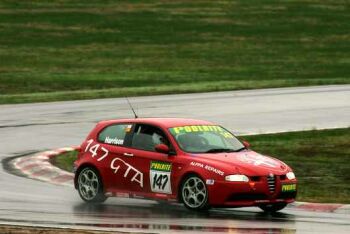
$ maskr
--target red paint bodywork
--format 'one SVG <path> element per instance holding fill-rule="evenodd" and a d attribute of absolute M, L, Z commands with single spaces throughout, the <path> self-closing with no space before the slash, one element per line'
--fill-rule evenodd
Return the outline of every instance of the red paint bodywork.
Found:
<path fill-rule="evenodd" d="M 109 196 L 159 199 L 173 201 L 179 201 L 179 197 L 178 193 L 181 185 L 182 179 L 189 174 L 197 174 L 205 181 L 210 180 L 214 180 L 214 184 L 207 183 L 207 187 L 209 194 L 209 204 L 213 207 L 233 207 L 256 206 L 261 204 L 282 203 L 293 203 L 297 192 L 285 194 L 281 192 L 281 184 L 297 184 L 297 179 L 289 180 L 286 177 L 286 173 L 292 171 L 290 167 L 278 160 L 270 157 L 262 156 L 255 152 L 249 149 L 240 152 L 228 153 L 192 154 L 182 151 L 173 137 L 168 130 L 168 128 L 192 125 L 214 125 L 213 123 L 206 121 L 190 119 L 172 118 L 138 118 L 136 119 L 123 119 L 103 121 L 97 124 L 82 144 L 75 166 L 76 171 L 87 165 L 95 167 L 99 172 L 103 182 L 105 195 Z M 97 142 L 97 134 L 107 126 L 118 123 L 135 124 L 147 124 L 155 126 L 163 130 L 176 151 L 176 155 L 169 155 L 162 153 L 147 151 L 126 147 Z M 171 194 L 157 193 L 151 191 L 150 186 L 150 161 L 159 161 L 171 163 L 172 167 L 171 172 Z M 128 166 L 122 163 L 117 173 L 111 169 L 111 164 L 115 158 L 122 159 L 126 164 L 130 165 L 143 174 L 143 187 L 137 181 L 131 181 L 136 173 L 131 168 L 127 174 Z M 233 182 L 225 181 L 225 175 L 243 174 L 249 177 L 249 182 Z M 269 162 L 273 163 L 276 167 L 269 167 L 263 164 L 256 165 L 248 160 L 257 156 L 262 157 Z M 89 151 L 85 152 L 89 139 L 93 139 L 93 144 L 99 144 L 100 146 L 95 157 Z M 275 190 L 272 194 L 268 188 L 267 181 L 267 177 L 272 173 L 275 177 Z M 97 160 L 104 152 L 100 150 L 102 146 L 109 151 L 107 157 L 100 161 Z M 207 165 L 225 173 L 221 175 L 205 168 L 206 164 Z M 133 154 L 133 157 L 127 157 L 123 153 Z M 202 165 L 205 167 L 194 166 L 194 162 L 198 165 Z"/>

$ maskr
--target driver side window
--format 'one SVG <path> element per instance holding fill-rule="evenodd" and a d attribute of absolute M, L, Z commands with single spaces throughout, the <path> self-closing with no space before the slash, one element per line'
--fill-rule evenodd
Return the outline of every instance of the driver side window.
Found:
<path fill-rule="evenodd" d="M 142 124 L 138 124 L 135 128 L 135 129 L 132 140 L 132 147 L 138 149 L 149 151 L 155 151 L 155 146 L 159 144 L 165 144 L 170 147 L 169 141 L 168 140 L 164 133 L 159 129 L 153 126 L 149 125 Z"/>

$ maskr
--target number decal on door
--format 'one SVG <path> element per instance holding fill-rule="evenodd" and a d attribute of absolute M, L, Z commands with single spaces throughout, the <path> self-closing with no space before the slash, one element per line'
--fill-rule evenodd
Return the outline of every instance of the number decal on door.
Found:
<path fill-rule="evenodd" d="M 171 194 L 171 164 L 166 162 L 154 161 L 152 161 L 150 167 L 150 179 L 151 191 L 154 192 Z"/>
<path fill-rule="evenodd" d="M 167 174 L 154 173 L 153 179 L 153 183 L 152 188 L 155 189 L 164 190 L 169 180 L 169 175 Z"/>

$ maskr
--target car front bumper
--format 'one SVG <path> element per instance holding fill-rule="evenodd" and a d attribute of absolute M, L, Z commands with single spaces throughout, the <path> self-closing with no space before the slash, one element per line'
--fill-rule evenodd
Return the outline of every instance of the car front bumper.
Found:
<path fill-rule="evenodd" d="M 209 204 L 214 207 L 235 207 L 258 206 L 263 204 L 282 203 L 290 203 L 294 202 L 297 194 L 297 180 L 285 180 L 287 181 L 276 180 L 274 186 L 274 187 L 271 191 L 266 180 L 262 178 L 262 180 L 254 182 L 239 182 L 217 181 L 212 185 L 208 185 L 209 199 Z"/>

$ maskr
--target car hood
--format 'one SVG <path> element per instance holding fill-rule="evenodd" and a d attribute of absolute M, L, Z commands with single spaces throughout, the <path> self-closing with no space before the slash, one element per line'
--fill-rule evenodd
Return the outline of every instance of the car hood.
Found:
<path fill-rule="evenodd" d="M 210 166 L 216 167 L 225 172 L 225 175 L 232 174 L 244 174 L 248 176 L 263 176 L 271 174 L 281 175 L 287 173 L 290 169 L 286 164 L 277 159 L 271 157 L 265 156 L 250 150 L 244 150 L 246 151 L 227 153 L 220 153 L 200 154 L 196 154 L 196 161 L 199 162 L 204 163 Z"/>

